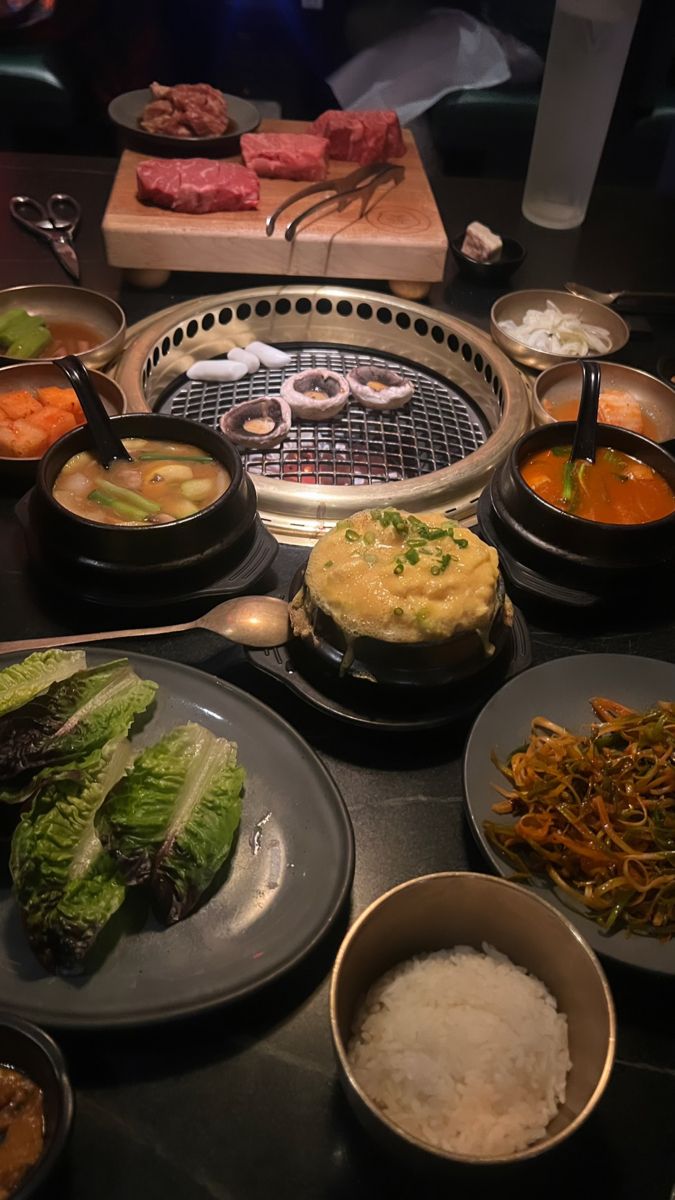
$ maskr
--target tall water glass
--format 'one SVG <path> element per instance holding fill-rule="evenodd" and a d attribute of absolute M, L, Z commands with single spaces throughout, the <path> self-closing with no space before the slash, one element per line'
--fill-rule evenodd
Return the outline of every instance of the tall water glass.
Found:
<path fill-rule="evenodd" d="M 567 229 L 579 226 L 584 220 L 640 7 L 641 0 L 557 0 L 548 51 L 522 206 L 524 217 L 536 224 L 551 228 Z"/>

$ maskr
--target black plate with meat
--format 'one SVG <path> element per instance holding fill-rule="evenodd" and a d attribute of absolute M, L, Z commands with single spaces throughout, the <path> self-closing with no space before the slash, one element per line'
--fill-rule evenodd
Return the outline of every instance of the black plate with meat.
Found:
<path fill-rule="evenodd" d="M 109 117 L 116 126 L 122 147 L 160 157 L 195 157 L 220 158 L 238 153 L 241 135 L 258 129 L 261 118 L 258 109 L 249 101 L 224 93 L 228 111 L 229 123 L 227 131 L 221 135 L 198 137 L 173 136 L 150 132 L 140 127 L 139 120 L 145 108 L 153 99 L 151 89 L 145 88 L 121 94 L 110 103 L 108 110 Z"/>

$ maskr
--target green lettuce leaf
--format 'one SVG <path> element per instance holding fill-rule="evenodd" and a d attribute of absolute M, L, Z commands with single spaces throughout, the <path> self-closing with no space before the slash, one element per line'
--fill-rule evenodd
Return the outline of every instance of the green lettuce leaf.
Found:
<path fill-rule="evenodd" d="M 0 716 L 19 708 L 48 688 L 52 684 L 86 668 L 86 659 L 84 651 L 67 651 L 57 649 L 38 652 L 0 671 Z"/>
<path fill-rule="evenodd" d="M 93 751 L 84 759 L 50 780 L 35 799 L 30 810 L 22 815 L 13 836 L 10 859 L 10 868 L 17 898 L 22 909 L 28 937 L 37 956 L 48 969 L 66 972 L 77 970 L 102 928 L 122 903 L 126 888 L 112 860 L 104 851 L 95 827 L 95 816 L 109 790 L 122 776 L 131 759 L 131 745 L 123 735 Z"/>
<path fill-rule="evenodd" d="M 47 691 L 31 700 L 20 709 L 0 717 L 0 788 L 22 788 L 41 768 L 75 761 L 117 736 L 126 735 L 135 716 L 150 705 L 157 687 L 153 682 L 139 679 L 127 661 L 122 659 L 79 672 L 52 684 Z"/>
<path fill-rule="evenodd" d="M 142 752 L 127 775 L 114 788 L 97 816 L 97 827 L 103 843 L 114 856 L 128 884 L 149 881 L 155 911 L 168 925 L 190 913 L 228 856 L 241 817 L 241 794 L 245 777 L 244 769 L 237 766 L 237 746 L 193 723 L 171 730 L 160 742 Z"/>

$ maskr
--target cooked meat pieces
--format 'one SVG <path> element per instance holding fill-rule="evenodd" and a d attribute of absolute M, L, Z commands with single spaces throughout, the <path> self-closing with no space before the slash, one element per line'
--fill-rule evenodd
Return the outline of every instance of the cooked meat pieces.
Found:
<path fill-rule="evenodd" d="M 328 165 L 328 139 L 311 134 L 267 133 L 252 133 L 241 136 L 241 151 L 244 163 L 261 177 L 279 178 L 293 180 L 321 181 L 327 177 Z"/>
<path fill-rule="evenodd" d="M 239 164 L 208 159 L 196 158 L 192 159 L 152 159 L 141 162 L 137 168 L 137 192 L 139 200 L 164 208 L 187 213 L 201 213 L 257 209 L 259 200 L 259 181 L 256 175 L 246 167 Z"/>
<path fill-rule="evenodd" d="M 393 110 L 374 110 L 352 111 L 328 110 L 316 119 L 310 127 L 312 133 L 326 137 L 329 143 L 329 158 L 357 162 L 365 165 L 400 157 L 406 152 L 398 116 Z"/>
<path fill-rule="evenodd" d="M 361 364 L 348 373 L 347 379 L 352 395 L 366 407 L 383 410 L 400 408 L 410 401 L 414 390 L 411 382 L 392 369 L 373 365 Z"/>
<path fill-rule="evenodd" d="M 228 127 L 227 103 L 224 96 L 220 91 L 205 83 L 193 84 L 181 84 L 170 87 L 154 82 L 149 86 L 154 98 L 145 108 L 139 119 L 140 126 L 148 132 L 180 137 L 201 137 L 223 135 Z"/>

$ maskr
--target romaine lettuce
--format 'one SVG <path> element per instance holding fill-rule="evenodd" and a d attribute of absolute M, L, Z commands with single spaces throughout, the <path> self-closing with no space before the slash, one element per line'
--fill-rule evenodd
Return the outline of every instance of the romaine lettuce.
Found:
<path fill-rule="evenodd" d="M 103 843 L 114 856 L 128 884 L 149 881 L 154 906 L 159 916 L 169 925 L 190 913 L 228 856 L 241 816 L 241 794 L 246 772 L 237 765 L 237 746 L 194 723 L 171 730 L 160 742 L 142 752 L 127 775 L 113 789 L 97 816 L 97 827 Z"/>
<path fill-rule="evenodd" d="M 86 658 L 83 651 L 69 651 L 54 649 L 34 653 L 20 662 L 0 670 L 0 716 L 6 713 L 17 709 L 48 688 L 55 682 L 67 678 L 76 672 L 86 668 Z"/>
<path fill-rule="evenodd" d="M 95 827 L 95 816 L 108 791 L 121 777 L 131 758 L 131 745 L 125 736 L 119 736 L 48 780 L 28 811 L 21 816 L 12 840 L 10 867 L 16 894 L 22 910 L 29 939 L 37 956 L 50 970 L 71 971 L 77 968 L 105 924 L 123 902 L 125 886 L 110 857 L 104 852 Z"/>
<path fill-rule="evenodd" d="M 52 684 L 47 691 L 31 700 L 20 709 L 0 717 L 0 787 L 22 785 L 44 767 L 74 762 L 118 736 L 127 734 L 135 715 L 142 712 L 150 705 L 157 687 L 153 682 L 139 679 L 127 661 L 122 659 L 79 672 Z"/>

